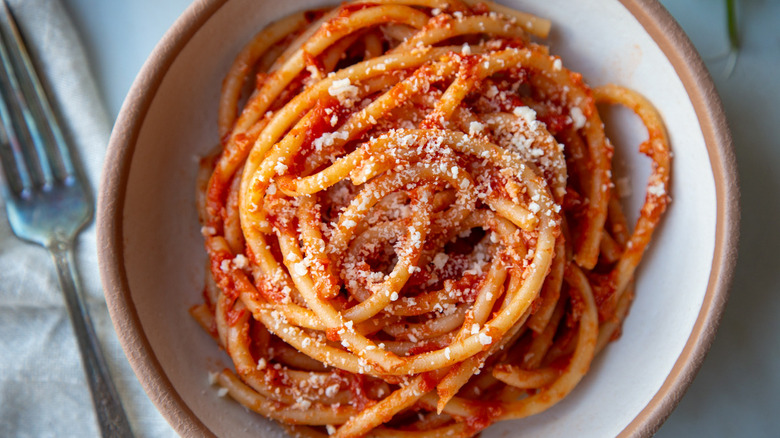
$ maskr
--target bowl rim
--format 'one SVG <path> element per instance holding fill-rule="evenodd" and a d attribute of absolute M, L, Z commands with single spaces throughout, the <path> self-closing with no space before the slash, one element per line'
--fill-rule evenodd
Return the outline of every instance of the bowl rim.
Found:
<path fill-rule="evenodd" d="M 109 141 L 98 197 L 97 221 L 98 258 L 108 309 L 120 343 L 136 375 L 149 397 L 173 428 L 181 435 L 217 436 L 194 413 L 175 389 L 154 354 L 141 324 L 131 294 L 124 261 L 123 212 L 132 158 L 137 140 L 147 112 L 167 72 L 181 51 L 197 32 L 228 0 L 198 0 L 185 10 L 159 42 L 137 76 L 122 106 Z M 727 300 L 737 258 L 740 213 L 737 168 L 731 137 L 722 105 L 714 84 L 700 56 L 687 36 L 667 10 L 656 0 L 618 0 L 635 17 L 669 60 L 690 98 L 704 137 L 714 177 L 717 204 L 716 215 L 715 245 L 707 290 L 691 333 L 665 381 L 644 408 L 620 433 L 620 437 L 638 436 L 647 437 L 655 433 L 677 405 L 698 371 L 712 343 Z"/>

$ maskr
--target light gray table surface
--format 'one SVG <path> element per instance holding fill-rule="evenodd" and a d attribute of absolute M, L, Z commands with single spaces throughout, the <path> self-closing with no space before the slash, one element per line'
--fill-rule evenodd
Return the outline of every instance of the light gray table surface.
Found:
<path fill-rule="evenodd" d="M 760 437 L 780 436 L 780 317 L 780 259 L 776 251 L 780 246 L 780 86 L 780 0 L 737 0 L 742 45 L 734 71 L 726 75 L 726 60 L 720 56 L 727 49 L 724 2 L 719 0 L 662 0 L 664 4 L 686 31 L 708 66 L 721 96 L 733 135 L 740 177 L 742 210 L 740 252 L 730 298 L 717 337 L 697 377 L 676 409 L 657 435 L 661 437 L 696 436 L 723 437 L 741 436 Z M 122 2 L 115 0 L 62 0 L 80 31 L 107 107 L 112 117 L 116 117 L 129 87 L 146 58 L 167 29 L 192 1 L 188 0 L 137 0 Z"/>

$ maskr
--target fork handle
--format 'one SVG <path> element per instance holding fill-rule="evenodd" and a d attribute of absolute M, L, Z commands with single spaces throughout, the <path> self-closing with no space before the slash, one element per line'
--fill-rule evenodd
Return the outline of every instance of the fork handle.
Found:
<path fill-rule="evenodd" d="M 73 327 L 78 343 L 86 375 L 91 391 L 92 397 L 96 412 L 100 430 L 103 437 L 133 437 L 129 422 L 122 407 L 120 399 L 111 379 L 94 330 L 83 299 L 74 267 L 71 242 L 61 241 L 48 246 L 55 264 L 61 287 L 64 294 Z"/>

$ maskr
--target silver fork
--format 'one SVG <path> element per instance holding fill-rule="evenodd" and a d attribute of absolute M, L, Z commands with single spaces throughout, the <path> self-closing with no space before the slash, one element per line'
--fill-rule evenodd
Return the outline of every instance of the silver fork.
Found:
<path fill-rule="evenodd" d="M 2 4 L 4 28 L 0 33 L 0 55 L 3 67 L 0 71 L 0 116 L 2 123 L 0 134 L 0 161 L 2 165 L 2 184 L 8 218 L 13 231 L 18 238 L 46 247 L 53 258 L 79 347 L 102 435 L 106 437 L 132 437 L 130 426 L 110 376 L 82 297 L 73 262 L 73 245 L 75 237 L 93 216 L 92 198 L 82 176 L 74 164 L 70 151 L 36 74 L 11 13 L 3 0 Z"/>

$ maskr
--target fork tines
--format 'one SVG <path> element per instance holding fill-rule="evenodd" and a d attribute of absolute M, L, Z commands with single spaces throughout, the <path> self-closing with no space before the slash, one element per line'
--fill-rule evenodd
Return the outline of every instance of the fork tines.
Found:
<path fill-rule="evenodd" d="M 76 176 L 68 148 L 32 63 L 12 14 L 3 0 L 0 15 L 0 56 L 3 66 L 0 70 L 0 118 L 2 118 L 2 132 L 0 132 L 0 159 L 9 191 L 8 195 L 26 197 L 35 188 L 46 190 L 57 184 L 69 184 Z"/>

